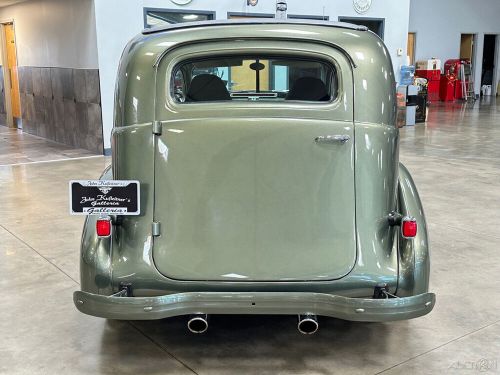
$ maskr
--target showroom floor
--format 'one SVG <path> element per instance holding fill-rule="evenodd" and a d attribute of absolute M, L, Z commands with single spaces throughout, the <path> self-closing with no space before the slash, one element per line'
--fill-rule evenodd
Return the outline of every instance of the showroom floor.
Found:
<path fill-rule="evenodd" d="M 95 154 L 89 151 L 81 149 L 77 149 L 55 142 L 31 135 L 15 129 L 0 125 L 0 166 L 15 164 L 23 164 L 37 162 L 48 162 L 72 158 L 95 157 Z"/>
<path fill-rule="evenodd" d="M 500 208 L 500 100 L 491 105 L 486 102 L 476 103 L 471 109 L 461 104 L 438 104 L 429 112 L 429 123 L 401 129 L 401 159 L 413 174 L 426 210 L 432 248 L 431 290 L 437 293 L 437 304 L 430 315 L 415 320 L 381 324 L 353 323 L 321 317 L 319 333 L 305 337 L 296 331 L 296 317 L 212 316 L 209 331 L 203 335 L 193 335 L 187 331 L 184 317 L 148 322 L 114 322 L 83 315 L 73 307 L 72 292 L 79 288 L 79 239 L 84 218 L 68 216 L 68 179 L 97 178 L 110 159 L 102 157 L 0 167 L 0 374 L 149 374 L 181 373 L 219 374 L 299 374 L 423 374 L 500 372 Z M 0 144 L 0 156 L 7 145 Z"/>

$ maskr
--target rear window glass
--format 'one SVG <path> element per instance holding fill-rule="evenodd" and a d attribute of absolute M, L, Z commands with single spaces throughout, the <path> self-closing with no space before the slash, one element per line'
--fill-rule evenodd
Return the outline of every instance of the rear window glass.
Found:
<path fill-rule="evenodd" d="M 337 96 L 337 73 L 334 66 L 326 62 L 301 58 L 285 57 L 247 56 L 243 57 L 233 56 L 192 60 L 181 63 L 174 69 L 171 89 L 171 93 L 176 102 L 185 103 L 220 101 L 291 101 L 328 102 L 334 100 Z"/>

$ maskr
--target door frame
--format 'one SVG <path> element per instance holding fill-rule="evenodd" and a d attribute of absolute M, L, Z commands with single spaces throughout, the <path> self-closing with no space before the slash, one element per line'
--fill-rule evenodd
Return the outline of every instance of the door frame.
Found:
<path fill-rule="evenodd" d="M 492 87 L 491 96 L 494 97 L 498 95 L 497 89 L 498 85 L 499 71 L 500 56 L 499 52 L 500 46 L 500 34 L 494 33 L 484 33 L 484 38 L 488 35 L 496 36 L 495 37 L 495 44 L 494 46 L 495 50 L 493 60 L 494 67 L 493 70 L 492 83 Z M 484 40 L 483 42 L 483 54 L 484 52 Z M 482 55 L 481 58 L 482 60 Z"/>
<path fill-rule="evenodd" d="M 477 81 L 477 76 L 476 72 L 477 66 L 482 66 L 482 50 L 480 58 L 478 49 L 479 37 L 479 33 L 471 31 L 460 31 L 459 36 L 458 43 L 458 47 L 457 54 L 458 58 L 461 58 L 460 54 L 461 48 L 461 36 L 464 34 L 468 34 L 473 35 L 473 46 L 471 59 L 472 67 L 472 76 L 474 84 L 474 95 L 478 96 L 478 92 L 480 96 L 480 82 L 479 83 L 479 91 L 476 93 Z M 444 60 L 442 65 L 444 68 Z M 479 82 L 481 78 L 479 77 Z"/>
<path fill-rule="evenodd" d="M 14 36 L 16 39 L 15 27 L 15 23 L 14 19 L 5 19 L 0 21 L 0 54 L 3 73 L 4 95 L 4 99 L 6 114 L 7 127 L 14 128 L 14 120 L 12 110 L 12 101 L 10 89 L 6 89 L 11 87 L 11 78 L 9 74 L 7 69 L 8 61 L 5 30 L 5 25 L 9 24 L 13 25 L 14 32 Z M 17 54 L 17 41 L 16 44 L 16 64 L 18 67 Z M 22 112 L 22 106 L 21 108 L 21 114 Z"/>

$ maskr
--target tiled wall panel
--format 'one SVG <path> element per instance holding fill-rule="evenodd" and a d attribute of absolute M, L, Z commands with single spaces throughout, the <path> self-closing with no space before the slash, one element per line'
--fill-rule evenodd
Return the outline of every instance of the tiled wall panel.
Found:
<path fill-rule="evenodd" d="M 85 69 L 30 67 L 19 67 L 19 81 L 23 123 L 23 130 L 29 133 L 53 140 L 78 148 L 82 148 L 102 154 L 103 150 L 102 122 L 100 96 L 99 73 L 97 69 Z M 0 114 L 3 107 L 3 94 L 0 103 Z M 0 87 L 3 89 L 3 79 Z"/>

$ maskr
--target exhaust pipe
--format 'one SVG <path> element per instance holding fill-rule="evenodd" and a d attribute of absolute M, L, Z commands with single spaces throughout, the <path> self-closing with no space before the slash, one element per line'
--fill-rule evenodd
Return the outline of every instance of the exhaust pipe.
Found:
<path fill-rule="evenodd" d="M 200 334 L 206 332 L 208 328 L 208 318 L 207 314 L 195 314 L 197 315 L 192 315 L 188 321 L 187 326 L 189 330 L 193 333 Z"/>
<path fill-rule="evenodd" d="M 316 315 L 312 314 L 305 314 L 303 315 L 299 315 L 298 318 L 298 329 L 300 333 L 305 334 L 313 334 L 318 330 L 319 326 Z"/>

